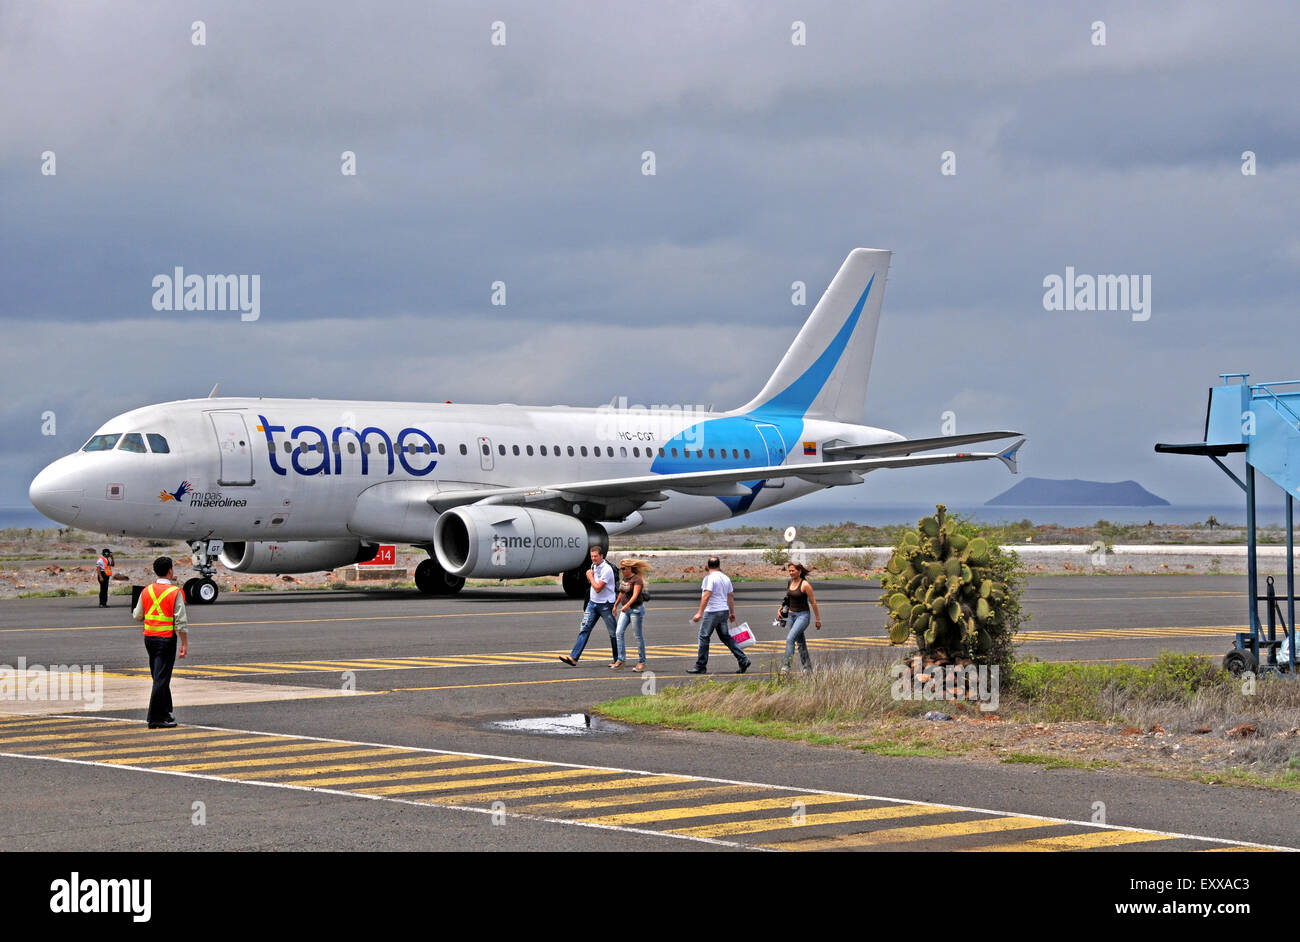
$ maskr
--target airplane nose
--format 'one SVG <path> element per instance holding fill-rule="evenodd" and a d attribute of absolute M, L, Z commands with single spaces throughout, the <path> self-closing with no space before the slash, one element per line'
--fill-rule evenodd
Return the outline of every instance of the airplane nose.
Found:
<path fill-rule="evenodd" d="M 71 525 L 81 511 L 84 498 L 84 488 L 77 483 L 72 472 L 64 463 L 65 459 L 60 459 L 40 472 L 29 487 L 29 499 L 33 506 L 45 516 L 60 523 Z"/>

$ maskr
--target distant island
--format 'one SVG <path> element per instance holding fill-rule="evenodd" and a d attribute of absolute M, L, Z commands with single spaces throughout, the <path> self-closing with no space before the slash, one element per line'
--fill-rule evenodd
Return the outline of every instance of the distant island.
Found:
<path fill-rule="evenodd" d="M 1153 494 L 1133 480 L 1114 483 L 1088 481 L 1075 479 L 1064 480 L 1029 477 L 1019 482 L 1001 494 L 985 502 L 985 506 L 1170 506 L 1168 501 Z"/>

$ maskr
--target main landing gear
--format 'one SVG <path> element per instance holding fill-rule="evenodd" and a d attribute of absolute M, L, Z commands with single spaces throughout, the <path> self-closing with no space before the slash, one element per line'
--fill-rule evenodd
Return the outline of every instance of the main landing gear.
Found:
<path fill-rule="evenodd" d="M 583 566 L 561 573 L 561 583 L 566 595 L 570 598 L 578 599 L 587 595 L 590 590 L 590 584 L 586 577 L 589 567 Z"/>
<path fill-rule="evenodd" d="M 417 565 L 414 575 L 414 580 L 419 591 L 427 595 L 444 596 L 454 595 L 462 589 L 465 583 L 465 578 L 451 575 L 444 570 L 435 558 L 431 555 L 429 559 L 424 560 Z"/>
<path fill-rule="evenodd" d="M 214 603 L 219 595 L 219 587 L 213 578 L 217 571 L 214 563 L 224 547 L 221 540 L 196 540 L 189 542 L 194 568 L 200 572 L 201 576 L 187 580 L 183 586 L 184 597 L 187 603 L 205 605 Z"/>

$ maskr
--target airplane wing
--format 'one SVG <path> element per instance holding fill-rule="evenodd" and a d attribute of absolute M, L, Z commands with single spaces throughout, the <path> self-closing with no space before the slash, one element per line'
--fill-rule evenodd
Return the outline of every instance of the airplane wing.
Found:
<path fill-rule="evenodd" d="M 541 503 L 639 506 L 646 502 L 666 499 L 666 492 L 719 497 L 748 496 L 753 492 L 743 483 L 795 477 L 825 486 L 861 484 L 863 474 L 878 469 L 912 467 L 993 459 L 1001 460 L 1013 474 L 1018 472 L 1016 454 L 1026 440 L 1022 438 L 1008 448 L 998 452 L 949 453 L 919 456 L 879 457 L 670 474 L 656 474 L 608 479 L 556 483 L 534 487 L 498 488 L 480 488 L 440 491 L 426 497 L 427 503 L 440 512 L 466 504 L 537 504 Z"/>

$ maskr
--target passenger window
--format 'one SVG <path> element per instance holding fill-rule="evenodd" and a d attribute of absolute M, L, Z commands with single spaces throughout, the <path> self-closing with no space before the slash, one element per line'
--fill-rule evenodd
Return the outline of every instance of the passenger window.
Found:
<path fill-rule="evenodd" d="M 84 445 L 82 450 L 88 452 L 110 450 L 115 446 L 121 434 L 114 434 L 98 435 L 94 436 Z"/>
<path fill-rule="evenodd" d="M 738 459 L 739 457 L 738 450 L 733 448 L 732 451 L 732 458 L 734 459 Z"/>
<path fill-rule="evenodd" d="M 554 455 L 558 457 L 561 456 L 561 449 L 559 445 L 554 445 L 553 447 Z"/>
<path fill-rule="evenodd" d="M 437 451 L 440 456 L 445 454 L 445 445 L 439 444 L 437 447 Z"/>
<path fill-rule="evenodd" d="M 356 446 L 354 442 L 348 442 L 347 447 L 349 454 L 356 454 Z"/>
<path fill-rule="evenodd" d="M 745 449 L 744 452 L 744 456 L 747 461 L 751 457 L 749 449 Z"/>
<path fill-rule="evenodd" d="M 627 450 L 625 446 L 620 446 L 620 457 L 625 458 L 627 457 Z"/>
<path fill-rule="evenodd" d="M 541 456 L 547 456 L 547 446 L 541 445 L 539 448 Z"/>
<path fill-rule="evenodd" d="M 639 447 L 635 446 L 633 448 L 633 457 L 640 457 Z"/>
<path fill-rule="evenodd" d="M 146 453 L 146 449 L 143 438 L 142 433 L 128 433 L 122 437 L 122 439 L 118 446 L 118 450 L 135 453 Z"/>
<path fill-rule="evenodd" d="M 520 449 L 517 444 L 512 446 L 512 452 L 514 456 L 520 456 Z"/>
<path fill-rule="evenodd" d="M 573 457 L 575 453 L 574 451 L 574 447 L 571 445 L 567 447 L 567 453 L 569 457 Z M 585 448 L 584 453 L 585 455 Z"/>
<path fill-rule="evenodd" d="M 164 436 L 154 433 L 149 433 L 146 435 L 151 451 L 154 453 L 165 454 L 170 452 L 168 443 Z M 273 449 L 273 445 L 269 443 L 269 447 Z"/>
<path fill-rule="evenodd" d="M 586 457 L 588 452 L 587 446 L 583 445 L 584 446 L 580 446 L 580 453 L 582 457 Z"/>
<path fill-rule="evenodd" d="M 658 450 L 658 456 L 662 458 L 665 457 L 665 449 L 661 447 Z M 675 456 L 675 450 L 674 453 Z"/>
<path fill-rule="evenodd" d="M 506 453 L 505 446 L 499 443 L 498 448 L 499 455 L 504 456 Z"/>
<path fill-rule="evenodd" d="M 362 453 L 368 455 L 371 451 L 371 447 L 369 442 L 363 442 L 361 446 L 362 450 Z"/>
<path fill-rule="evenodd" d="M 534 453 L 534 449 L 532 445 L 526 445 L 526 454 L 531 457 Z"/>
<path fill-rule="evenodd" d="M 287 440 L 283 444 L 283 449 L 285 453 L 290 453 L 292 449 L 292 443 Z"/>
<path fill-rule="evenodd" d="M 678 457 L 678 451 L 675 447 L 671 449 L 671 455 L 674 459 Z"/>
<path fill-rule="evenodd" d="M 381 455 L 383 454 L 387 454 L 387 443 L 381 441 L 378 444 L 378 451 Z"/>
<path fill-rule="evenodd" d="M 427 443 L 423 446 L 423 454 L 428 455 L 432 453 L 431 445 Z"/>
<path fill-rule="evenodd" d="M 703 450 L 697 450 L 696 452 L 696 456 L 698 459 L 702 459 L 704 455 L 704 454 Z"/>
<path fill-rule="evenodd" d="M 614 458 L 614 451 L 612 446 L 607 446 L 606 449 L 607 457 Z"/>
<path fill-rule="evenodd" d="M 712 459 L 715 457 L 715 450 L 711 448 L 708 451 L 709 458 Z"/>
<path fill-rule="evenodd" d="M 340 454 L 341 450 L 339 441 L 336 440 L 332 442 L 331 450 L 335 454 Z"/>
<path fill-rule="evenodd" d="M 460 455 L 467 455 L 467 446 L 462 443 L 459 447 Z"/>

